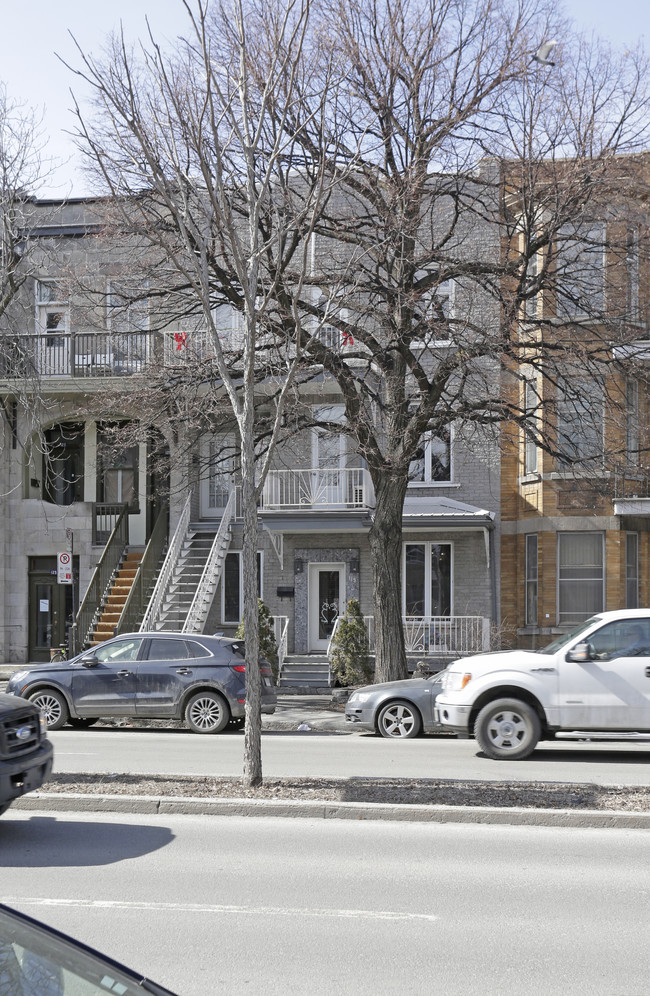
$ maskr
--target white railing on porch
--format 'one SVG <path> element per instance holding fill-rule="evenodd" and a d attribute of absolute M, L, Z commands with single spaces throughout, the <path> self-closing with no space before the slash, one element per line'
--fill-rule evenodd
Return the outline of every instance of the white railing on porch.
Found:
<path fill-rule="evenodd" d="M 403 616 L 402 620 L 407 654 L 416 654 L 424 656 L 457 656 L 484 652 L 490 650 L 490 621 L 487 617 L 475 616 Z M 374 616 L 365 616 L 364 620 L 368 629 L 370 650 L 374 653 L 375 645 Z"/>
<path fill-rule="evenodd" d="M 298 470 L 270 470 L 264 486 L 262 500 L 262 508 L 276 508 L 317 509 L 321 507 L 335 507 L 364 509 L 372 506 L 373 494 L 369 472 L 363 468 L 342 468 L 337 469 L 313 468 Z"/>
<path fill-rule="evenodd" d="M 285 616 L 272 616 L 274 632 L 278 653 L 278 667 L 280 670 L 286 658 L 288 650 L 288 631 L 289 619 Z"/>

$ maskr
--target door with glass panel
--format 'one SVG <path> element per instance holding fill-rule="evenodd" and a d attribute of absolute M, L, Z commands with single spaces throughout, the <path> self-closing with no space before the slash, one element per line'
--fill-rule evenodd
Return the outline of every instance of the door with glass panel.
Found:
<path fill-rule="evenodd" d="M 317 428 L 313 430 L 312 445 L 313 468 L 311 485 L 312 491 L 312 504 L 323 505 L 340 505 L 345 503 L 345 484 L 343 470 L 345 463 L 345 436 L 340 432 L 322 428 Z M 314 409 L 314 416 L 322 421 L 341 422 L 345 412 L 341 405 Z"/>
<path fill-rule="evenodd" d="M 327 650 L 334 626 L 345 600 L 345 564 L 310 564 L 309 569 L 309 646 L 312 651 L 323 652 Z"/>
<path fill-rule="evenodd" d="M 408 652 L 421 653 L 435 651 L 445 652 L 451 649 L 454 637 L 452 622 L 440 617 L 451 617 L 452 603 L 452 546 L 448 543 L 422 542 L 404 544 L 403 589 L 404 623 L 406 644 Z"/>
<path fill-rule="evenodd" d="M 218 436 L 204 437 L 201 442 L 200 455 L 200 513 L 202 518 L 219 518 L 223 515 L 233 484 L 234 454 L 234 434 L 223 434 Z"/>

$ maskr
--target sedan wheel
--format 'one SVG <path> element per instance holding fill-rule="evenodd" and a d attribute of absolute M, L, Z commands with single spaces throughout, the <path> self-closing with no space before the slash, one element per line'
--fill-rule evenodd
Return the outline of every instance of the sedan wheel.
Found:
<path fill-rule="evenodd" d="M 380 711 L 377 723 L 377 730 L 383 738 L 410 739 L 415 737 L 419 734 L 421 727 L 421 720 L 418 711 L 411 705 L 404 701 L 396 701 L 385 705 Z"/>
<path fill-rule="evenodd" d="M 29 696 L 29 700 L 39 709 L 45 718 L 48 730 L 52 731 L 60 729 L 67 722 L 69 717 L 67 704 L 63 696 L 58 692 L 52 689 L 42 689 Z"/>
<path fill-rule="evenodd" d="M 216 693 L 205 691 L 194 695 L 187 704 L 185 712 L 185 719 L 192 732 L 203 734 L 212 734 L 217 733 L 224 729 L 230 718 L 229 710 L 223 698 Z"/>
<path fill-rule="evenodd" d="M 499 699 L 488 704 L 479 712 L 475 725 L 475 736 L 483 752 L 492 759 L 522 759 L 530 755 L 538 743 L 541 733 L 541 726 L 539 718 L 534 710 L 524 702 L 514 699 Z"/>

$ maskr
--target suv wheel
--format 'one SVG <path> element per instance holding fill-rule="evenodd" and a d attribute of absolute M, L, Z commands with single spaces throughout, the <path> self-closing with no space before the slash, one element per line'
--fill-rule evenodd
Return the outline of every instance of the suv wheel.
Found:
<path fill-rule="evenodd" d="M 44 688 L 32 694 L 28 698 L 41 712 L 45 717 L 48 731 L 52 731 L 57 730 L 64 726 L 68 720 L 69 714 L 67 704 L 62 694 L 53 689 Z"/>
<path fill-rule="evenodd" d="M 203 734 L 212 734 L 217 733 L 224 729 L 230 718 L 230 714 L 227 704 L 219 694 L 209 691 L 205 691 L 196 694 L 189 699 L 185 711 L 185 721 L 192 732 Z"/>
<path fill-rule="evenodd" d="M 480 711 L 475 723 L 474 734 L 483 752 L 492 759 L 522 759 L 530 755 L 538 743 L 541 733 L 541 723 L 536 713 L 528 704 L 516 699 L 499 699 L 489 703 Z"/>

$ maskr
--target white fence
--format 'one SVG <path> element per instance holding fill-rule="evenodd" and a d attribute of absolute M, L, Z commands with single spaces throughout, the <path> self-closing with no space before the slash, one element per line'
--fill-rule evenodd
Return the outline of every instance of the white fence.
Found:
<path fill-rule="evenodd" d="M 457 656 L 488 651 L 490 647 L 490 621 L 487 617 L 475 616 L 424 616 L 420 617 L 402 616 L 407 654 L 427 656 Z M 368 628 L 371 653 L 375 648 L 374 617 L 367 615 L 364 619 Z"/>

